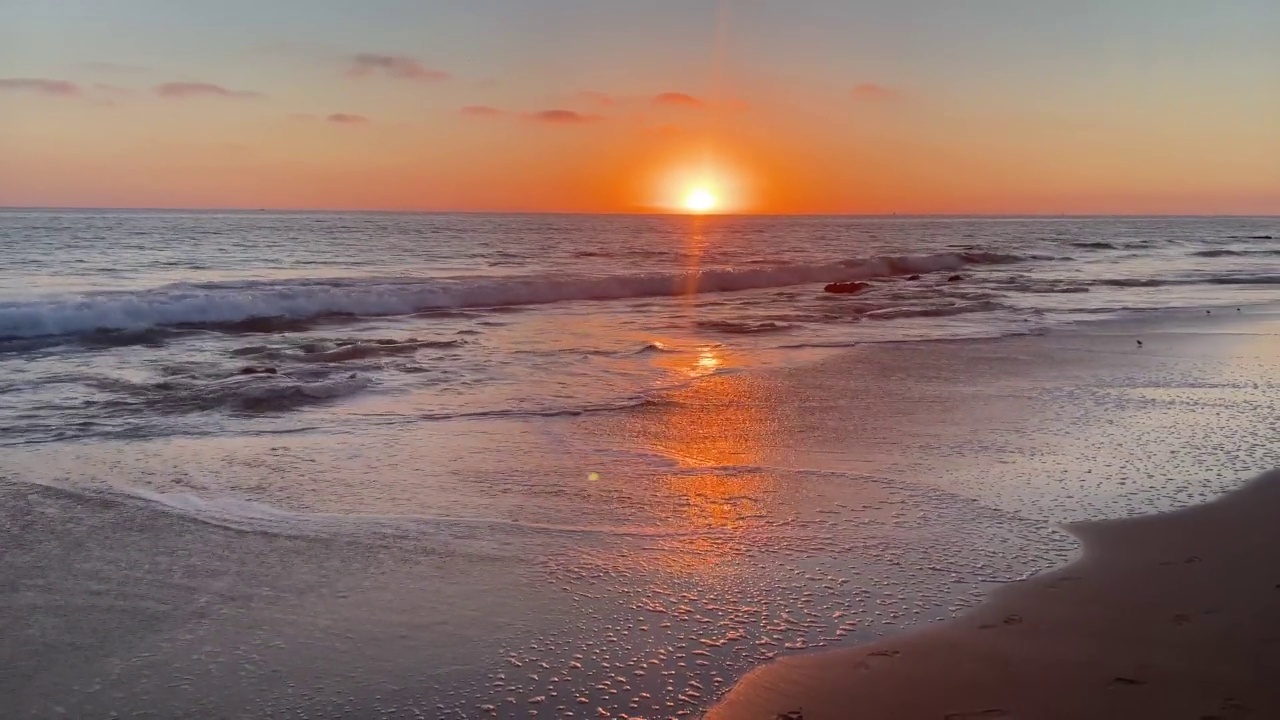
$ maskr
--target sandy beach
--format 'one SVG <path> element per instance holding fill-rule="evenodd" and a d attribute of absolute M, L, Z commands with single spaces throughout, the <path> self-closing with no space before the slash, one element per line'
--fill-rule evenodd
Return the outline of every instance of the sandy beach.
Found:
<path fill-rule="evenodd" d="M 1185 718 L 1197 720 L 1280 717 L 1280 583 L 1280 471 L 1274 471 L 1213 502 L 1184 510 L 1138 518 L 1071 525 L 1070 531 L 1084 543 L 1084 557 L 1060 569 L 1004 587 L 973 612 L 940 625 L 847 650 L 788 658 L 753 672 L 706 716 L 710 720 L 879 718 L 969 720 L 984 719 Z"/>

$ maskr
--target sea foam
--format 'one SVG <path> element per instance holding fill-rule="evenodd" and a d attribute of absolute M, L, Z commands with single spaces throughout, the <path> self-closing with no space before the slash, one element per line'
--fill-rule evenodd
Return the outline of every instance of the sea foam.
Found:
<path fill-rule="evenodd" d="M 1011 263 L 1022 259 L 1016 255 L 969 252 L 847 260 L 828 264 L 718 269 L 687 273 L 624 274 L 600 276 L 536 276 L 457 278 L 402 277 L 398 278 L 305 279 L 168 285 L 139 291 L 113 292 L 0 303 L 0 340 L 160 327 L 243 325 L 251 332 L 262 323 L 244 325 L 260 318 L 303 320 L 335 315 L 360 316 L 387 316 L 446 309 L 510 307 L 569 301 L 608 300 L 750 290 L 890 277 L 910 274 L 957 270 L 969 265 Z M 267 323 L 266 329 L 276 328 L 279 323 Z"/>

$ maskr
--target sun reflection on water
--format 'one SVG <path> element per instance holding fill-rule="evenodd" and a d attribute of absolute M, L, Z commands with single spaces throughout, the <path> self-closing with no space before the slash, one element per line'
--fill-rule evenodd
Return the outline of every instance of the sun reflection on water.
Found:
<path fill-rule="evenodd" d="M 763 392 L 748 376 L 712 374 L 726 363 L 722 350 L 716 347 L 704 348 L 691 358 L 685 357 L 681 366 L 692 382 L 668 394 L 664 401 L 634 418 L 629 433 L 646 452 L 668 458 L 677 468 L 657 478 L 653 499 L 667 524 L 678 531 L 657 560 L 664 569 L 681 574 L 726 572 L 725 562 L 750 550 L 745 536 L 758 527 L 757 521 L 768 514 L 767 499 L 773 495 L 777 480 L 774 474 L 758 469 L 763 447 L 770 445 L 778 427 Z"/>

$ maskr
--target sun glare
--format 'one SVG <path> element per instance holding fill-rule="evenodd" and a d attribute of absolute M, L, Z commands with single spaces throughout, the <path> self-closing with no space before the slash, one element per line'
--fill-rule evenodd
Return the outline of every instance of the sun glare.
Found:
<path fill-rule="evenodd" d="M 716 196 L 710 191 L 705 188 L 694 188 L 687 193 L 683 200 L 683 205 L 686 210 L 693 213 L 706 213 L 712 211 L 717 207 L 718 203 Z"/>

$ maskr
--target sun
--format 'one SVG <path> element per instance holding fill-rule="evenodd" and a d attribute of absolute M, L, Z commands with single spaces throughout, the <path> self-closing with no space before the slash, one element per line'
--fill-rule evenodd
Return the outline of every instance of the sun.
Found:
<path fill-rule="evenodd" d="M 684 208 L 688 211 L 694 213 L 706 213 L 715 209 L 718 204 L 718 198 L 709 190 L 705 188 L 699 187 L 690 190 L 684 197 L 682 203 Z"/>

